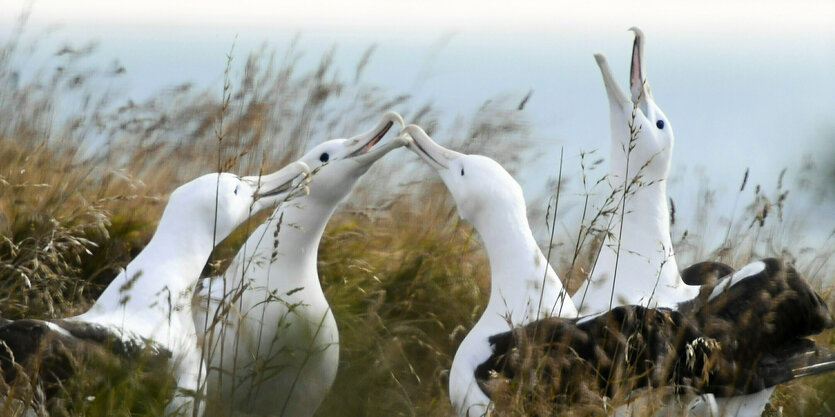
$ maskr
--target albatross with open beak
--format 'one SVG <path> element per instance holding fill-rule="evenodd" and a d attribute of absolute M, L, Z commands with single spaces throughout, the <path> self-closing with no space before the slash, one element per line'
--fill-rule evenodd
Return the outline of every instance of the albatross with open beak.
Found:
<path fill-rule="evenodd" d="M 675 308 L 679 303 L 692 299 L 698 292 L 700 285 L 733 272 L 730 267 L 716 262 L 703 262 L 687 268 L 680 274 L 670 234 L 670 221 L 666 186 L 670 168 L 674 139 L 672 124 L 655 102 L 645 73 L 644 54 L 645 36 L 641 30 L 633 27 L 634 37 L 630 74 L 630 99 L 620 90 L 603 55 L 597 53 L 595 57 L 602 75 L 610 106 L 611 140 L 610 170 L 609 177 L 615 187 L 620 187 L 619 207 L 615 213 L 591 274 L 574 295 L 573 300 L 582 314 L 601 313 L 619 305 L 637 304 Z M 703 397 L 688 406 L 702 411 L 693 413 L 700 415 L 719 413 L 726 416 L 760 415 L 774 389 L 770 388 L 764 391 L 736 397 L 713 400 L 710 396 Z"/>
<path fill-rule="evenodd" d="M 506 394 L 515 394 L 522 407 L 547 415 L 575 406 L 600 407 L 604 396 L 625 402 L 647 387 L 666 387 L 727 397 L 747 394 L 797 378 L 835 369 L 835 356 L 806 338 L 834 325 L 827 306 L 792 266 L 773 259 L 755 262 L 727 278 L 703 287 L 699 296 L 678 305 L 676 310 L 638 305 L 621 306 L 605 313 L 578 318 L 578 313 L 532 236 L 526 217 L 525 203 L 519 184 L 496 162 L 484 156 L 462 154 L 439 146 L 417 126 L 408 125 L 402 134 L 412 136 L 410 148 L 438 173 L 454 199 L 461 217 L 474 225 L 486 247 L 491 269 L 491 287 L 488 305 L 455 354 L 449 378 L 450 398 L 459 417 L 484 416 L 497 400 L 503 407 Z"/>
<path fill-rule="evenodd" d="M 375 162 L 392 150 L 405 145 L 407 140 L 400 138 L 381 146 L 374 147 L 394 125 L 404 126 L 401 116 L 389 111 L 371 131 L 349 139 L 333 139 L 317 145 L 300 159 L 314 170 L 308 194 L 278 209 L 252 233 L 223 276 L 213 277 L 203 283 L 199 295 L 202 308 L 194 317 L 199 332 L 204 334 L 209 376 L 209 398 L 220 400 L 216 409 L 225 413 L 234 412 L 301 417 L 313 415 L 334 381 L 338 366 L 339 339 L 337 326 L 320 284 L 317 269 L 318 246 L 326 225 L 338 204 L 348 196 L 354 186 Z"/>
<path fill-rule="evenodd" d="M 604 312 L 619 305 L 639 304 L 651 307 L 675 307 L 678 303 L 693 298 L 698 292 L 698 286 L 691 286 L 682 281 L 674 254 L 670 233 L 670 221 L 666 190 L 674 142 L 672 124 L 655 102 L 645 74 L 643 33 L 638 28 L 631 28 L 635 34 L 630 73 L 630 99 L 621 91 L 612 75 L 605 57 L 596 53 L 595 58 L 602 74 L 610 106 L 611 147 L 609 181 L 618 191 L 617 207 L 590 276 L 572 297 L 582 315 Z"/>
<path fill-rule="evenodd" d="M 199 382 L 200 375 L 205 374 L 192 317 L 191 300 L 197 280 L 216 243 L 222 240 L 254 213 L 282 202 L 289 195 L 303 187 L 310 171 L 304 162 L 295 162 L 275 173 L 263 176 L 241 177 L 226 173 L 204 175 L 177 188 L 171 195 L 151 241 L 144 248 L 108 286 L 90 309 L 84 314 L 66 319 L 5 321 L 0 328 L 0 362 L 5 380 L 10 382 L 16 375 L 19 365 L 34 366 L 39 378 L 30 375 L 30 380 L 42 385 L 38 390 L 45 393 L 47 404 L 52 396 L 65 388 L 68 379 L 76 375 L 77 365 L 104 353 L 125 361 L 147 361 L 148 365 L 163 364 L 162 372 L 170 371 L 177 389 L 165 410 L 166 415 L 201 415 L 203 407 L 201 401 L 204 385 Z M 92 401 L 107 401 L 107 397 L 91 393 Z"/>

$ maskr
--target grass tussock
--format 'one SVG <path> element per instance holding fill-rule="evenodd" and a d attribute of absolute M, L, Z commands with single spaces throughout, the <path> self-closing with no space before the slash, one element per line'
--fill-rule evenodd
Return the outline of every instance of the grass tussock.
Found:
<path fill-rule="evenodd" d="M 139 103 L 109 88 L 128 70 L 120 66 L 90 68 L 95 46 L 69 44 L 50 55 L 45 65 L 34 71 L 22 65 L 46 35 L 31 35 L 25 30 L 25 15 L 19 28 L 0 45 L 0 237 L 0 318 L 60 318 L 84 311 L 122 267 L 139 252 L 152 235 L 168 193 L 184 181 L 204 173 L 222 170 L 248 175 L 273 170 L 299 156 L 310 143 L 356 134 L 388 108 L 399 111 L 408 122 L 422 124 L 431 135 L 442 128 L 432 105 L 414 103 L 408 95 L 383 91 L 363 80 L 362 72 L 373 58 L 373 47 L 342 77 L 328 53 L 314 69 L 300 69 L 298 43 L 294 41 L 279 52 L 266 48 L 254 52 L 242 63 L 227 61 L 223 90 L 207 92 L 187 83 L 160 91 Z M 447 372 L 459 342 L 479 316 L 489 292 L 489 264 L 473 229 L 460 219 L 442 184 L 426 168 L 382 160 L 330 222 L 320 246 L 319 273 L 340 330 L 340 366 L 336 382 L 317 416 L 449 416 L 452 412 L 447 396 Z M 728 234 L 718 247 L 708 241 L 717 215 L 707 188 L 692 222 L 674 222 L 674 236 L 681 266 L 698 259 L 720 260 L 738 267 L 753 258 L 776 255 L 793 257 L 800 271 L 831 298 L 833 239 L 817 249 L 794 251 L 799 219 L 780 215 L 792 202 L 782 179 L 775 190 L 744 184 L 737 198 L 742 209 L 717 222 Z M 564 243 L 551 241 L 550 258 L 560 276 L 571 278 L 570 290 L 579 285 L 606 231 L 606 219 L 612 198 L 590 170 L 602 164 L 598 154 L 584 153 L 582 167 L 565 166 L 566 177 L 580 175 L 583 190 L 580 220 Z M 531 156 L 518 150 L 531 135 L 515 96 L 495 99 L 448 128 L 448 136 L 460 139 L 453 147 L 494 157 L 513 170 Z M 159 394 L 136 391 L 141 372 L 114 377 L 119 383 L 102 386 L 101 380 L 81 378 L 82 391 L 68 389 L 62 401 L 66 415 L 154 415 L 160 408 Z M 830 415 L 835 407 L 835 374 L 782 385 L 773 398 L 768 412 L 780 409 L 783 416 Z M 221 272 L 262 216 L 245 225 L 217 248 L 205 273 Z M 526 415 L 530 410 L 511 389 L 505 415 Z M 21 407 L 7 395 L 0 416 L 20 415 Z M 25 381 L 5 381 L 4 391 L 26 396 Z M 555 228 L 551 201 L 528 205 L 547 207 L 546 224 Z M 586 415 L 609 407 L 602 399 L 599 408 L 571 411 L 569 415 Z M 835 347 L 835 333 L 822 334 L 817 341 Z M 115 398 L 131 398 L 127 409 Z M 682 224 L 697 225 L 684 231 Z"/>
<path fill-rule="evenodd" d="M 403 201 L 394 204 L 389 210 L 397 215 L 372 218 L 357 214 L 344 214 L 333 220 L 320 249 L 320 276 L 340 327 L 341 343 L 341 364 L 333 391 L 320 411 L 322 415 L 366 415 L 373 410 L 380 415 L 415 416 L 444 414 L 448 412 L 446 397 L 446 373 L 457 345 L 478 317 L 487 295 L 478 283 L 490 275 L 486 260 L 473 236 L 472 229 L 458 220 L 454 209 L 438 192 L 434 197 L 422 201 L 421 211 Z M 420 188 L 438 190 L 438 183 Z"/>

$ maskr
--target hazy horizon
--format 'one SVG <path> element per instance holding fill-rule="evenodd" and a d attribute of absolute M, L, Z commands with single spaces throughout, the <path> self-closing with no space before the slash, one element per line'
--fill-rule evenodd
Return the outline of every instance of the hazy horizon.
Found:
<path fill-rule="evenodd" d="M 33 36 L 54 24 L 60 27 L 49 37 L 43 52 L 49 54 L 66 44 L 98 43 L 94 61 L 100 65 L 116 61 L 127 70 L 119 83 L 126 97 L 139 101 L 162 89 L 189 81 L 201 88 L 219 88 L 229 49 L 235 43 L 233 68 L 239 70 L 247 55 L 265 44 L 281 54 L 299 34 L 300 68 L 311 68 L 335 45 L 334 66 L 343 72 L 352 71 L 365 50 L 375 44 L 375 51 L 363 75 L 364 82 L 413 97 L 412 104 L 429 103 L 442 112 L 446 129 L 460 116 L 472 116 L 485 101 L 503 96 L 521 100 L 529 91 L 534 91 L 524 110 L 543 157 L 519 174 L 528 197 L 545 193 L 545 180 L 554 174 L 560 147 L 565 147 L 566 167 L 578 172 L 577 156 L 581 150 L 600 149 L 600 156 L 608 158 L 608 106 L 593 53 L 605 53 L 621 87 L 627 83 L 632 36 L 626 29 L 639 25 L 647 35 L 646 57 L 647 75 L 657 102 L 669 118 L 676 134 L 670 193 L 682 210 L 690 209 L 702 174 L 719 191 L 733 192 L 747 167 L 751 169 L 751 183 L 772 187 L 783 167 L 792 179 L 809 155 L 820 164 L 833 153 L 835 90 L 835 3 L 810 1 L 797 4 L 732 2 L 684 3 L 652 2 L 637 9 L 622 2 L 601 2 L 582 8 L 547 2 L 525 2 L 510 8 L 499 2 L 444 2 L 414 3 L 365 0 L 351 3 L 314 2 L 306 4 L 241 1 L 232 6 L 218 1 L 180 3 L 167 9 L 158 1 L 97 4 L 88 0 L 70 3 L 40 0 L 34 3 L 28 27 Z M 0 19 L 0 32 L 9 34 L 24 2 Z M 824 219 L 831 219 L 831 206 L 823 206 Z M 832 226 L 830 221 L 821 231 L 828 235 Z M 26 65 L 36 69 L 38 56 Z"/>

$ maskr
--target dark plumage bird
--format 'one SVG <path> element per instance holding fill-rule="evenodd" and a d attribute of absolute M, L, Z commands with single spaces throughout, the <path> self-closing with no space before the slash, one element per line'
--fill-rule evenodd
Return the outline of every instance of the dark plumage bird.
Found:
<path fill-rule="evenodd" d="M 663 308 L 653 309 L 640 306 L 622 306 L 601 314 L 580 319 L 548 318 L 490 337 L 493 354 L 476 369 L 476 377 L 482 390 L 492 398 L 515 382 L 526 387 L 529 399 L 533 401 L 553 401 L 556 407 L 599 400 L 600 396 L 612 397 L 642 388 L 672 385 L 679 391 L 714 394 L 719 397 L 750 394 L 797 378 L 835 370 L 835 355 L 807 338 L 835 325 L 826 304 L 792 266 L 775 259 L 767 259 L 749 265 L 736 273 L 702 289 L 698 297 L 681 305 L 675 310 Z"/>
<path fill-rule="evenodd" d="M 685 284 L 693 286 L 699 286 L 711 284 L 723 277 L 727 276 L 733 273 L 734 269 L 728 265 L 720 262 L 705 261 L 693 264 L 680 271 L 681 278 Z"/>
<path fill-rule="evenodd" d="M 48 321 L 29 319 L 14 320 L 0 320 L 0 374 L 6 382 L 11 383 L 21 376 L 37 383 L 33 393 L 35 402 L 41 404 L 45 410 L 53 409 L 53 400 L 72 387 L 96 387 L 89 390 L 96 391 L 119 384 L 130 384 L 130 390 L 140 391 L 146 405 L 159 404 L 163 405 L 170 401 L 177 381 L 169 371 L 169 362 L 173 356 L 170 350 L 150 340 L 125 336 L 98 324 L 61 320 Z M 85 381 L 72 380 L 81 373 L 85 375 Z M 162 409 L 152 410 L 161 413 Z"/>

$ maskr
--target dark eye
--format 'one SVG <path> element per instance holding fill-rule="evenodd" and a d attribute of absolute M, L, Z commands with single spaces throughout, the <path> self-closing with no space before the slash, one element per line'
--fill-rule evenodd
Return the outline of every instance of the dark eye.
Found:
<path fill-rule="evenodd" d="M 235 195 L 239 194 L 238 193 L 239 186 L 236 186 L 233 192 L 234 192 Z"/>
<path fill-rule="evenodd" d="M 663 129 L 665 125 L 664 121 L 662 120 L 658 120 L 656 123 L 657 128 L 659 129 Z"/>
<path fill-rule="evenodd" d="M 464 176 L 465 173 L 463 167 L 460 172 L 462 177 L 463 176 Z"/>
<path fill-rule="evenodd" d="M 324 153 L 320 155 L 320 161 L 324 163 L 324 162 L 328 162 L 329 158 L 329 154 L 328 153 Z"/>

